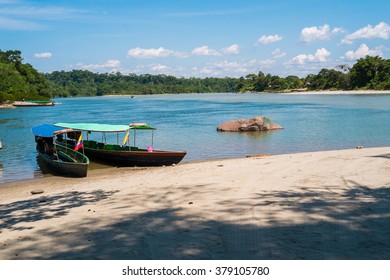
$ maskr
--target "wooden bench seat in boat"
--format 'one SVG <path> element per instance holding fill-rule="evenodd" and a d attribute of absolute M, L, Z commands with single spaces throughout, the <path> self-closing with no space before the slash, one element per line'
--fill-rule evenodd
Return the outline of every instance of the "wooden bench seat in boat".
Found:
<path fill-rule="evenodd" d="M 76 160 L 64 152 L 60 151 L 57 152 L 57 153 L 60 160 L 67 162 L 77 162 Z"/>

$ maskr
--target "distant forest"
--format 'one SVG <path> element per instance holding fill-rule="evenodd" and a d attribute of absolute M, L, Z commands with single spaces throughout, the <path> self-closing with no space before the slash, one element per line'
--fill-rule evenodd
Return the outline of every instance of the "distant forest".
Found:
<path fill-rule="evenodd" d="M 378 56 L 374 57 L 369 56 L 359 59 L 351 68 L 346 65 L 340 65 L 333 69 L 323 69 L 317 74 L 311 74 L 304 78 L 294 76 L 280 77 L 276 75 L 265 74 L 261 71 L 257 74 L 251 74 L 238 78 L 227 77 L 223 78 L 186 78 L 167 75 L 136 74 L 106 73 L 96 73 L 84 70 L 58 71 L 44 74 L 40 73 L 29 64 L 24 64 L 20 51 L 0 51 L 0 102 L 28 99 L 47 99 L 55 97 L 98 96 L 112 94 L 127 94 L 131 95 L 144 94 L 185 93 L 241 92 L 287 92 L 297 90 L 356 90 L 361 89 L 390 90 L 390 59 L 384 59 Z"/>
<path fill-rule="evenodd" d="M 350 68 L 346 65 L 338 65 L 337 70 L 331 69 L 322 69 L 317 75 L 311 74 L 304 78 L 300 78 L 296 76 L 288 76 L 284 78 L 275 75 L 265 74 L 261 71 L 257 74 L 250 74 L 240 78 L 179 78 L 167 75 L 133 74 L 124 75 L 120 73 L 101 74 L 80 70 L 53 72 L 45 75 L 53 90 L 54 96 L 94 96 L 110 94 L 147 94 L 180 93 L 237 92 L 276 92 L 291 91 L 304 88 L 308 90 L 348 90 L 365 89 L 386 90 L 390 89 L 390 59 L 384 59 L 378 56 L 374 57 L 368 56 L 360 59 Z"/>
<path fill-rule="evenodd" d="M 144 74 L 140 75 L 132 74 L 124 75 L 120 73 L 107 73 L 103 74 L 90 72 L 85 70 L 74 70 L 69 72 L 61 71 L 55 71 L 49 74 L 44 75 L 47 81 L 49 82 L 55 96 L 65 97 L 70 96 L 98 96 L 110 94 L 127 94 L 131 95 L 144 94 L 184 93 L 232 92 L 236 90 L 237 78 L 179 78 L 167 75 L 156 75 Z"/>

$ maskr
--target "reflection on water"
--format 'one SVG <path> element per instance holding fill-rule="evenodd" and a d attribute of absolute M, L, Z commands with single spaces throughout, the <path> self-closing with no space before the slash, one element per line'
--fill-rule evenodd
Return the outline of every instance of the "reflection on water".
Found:
<path fill-rule="evenodd" d="M 225 134 L 225 135 L 221 135 L 222 137 L 226 135 L 228 136 L 232 136 L 237 134 L 239 137 L 243 139 L 248 138 L 251 140 L 264 141 L 272 135 L 270 134 L 277 132 L 277 130 L 272 130 L 274 131 L 266 131 L 250 132 L 252 131 L 244 132 L 225 132 L 217 131 L 218 134 Z"/>
<path fill-rule="evenodd" d="M 157 149 L 187 150 L 187 155 L 183 161 L 199 160 L 213 158 L 243 157 L 247 155 L 264 153 L 275 154 L 322 150 L 350 148 L 360 145 L 367 147 L 390 145 L 390 95 L 289 95 L 267 94 L 185 94 L 183 95 L 160 95 L 138 96 L 132 99 L 128 96 L 57 99 L 61 104 L 51 107 L 31 107 L 0 110 L 0 139 L 4 147 L 0 151 L 0 182 L 4 182 L 32 178 L 42 176 L 42 171 L 37 162 L 34 138 L 31 132 L 31 127 L 44 123 L 69 122 L 87 122 L 91 119 L 95 122 L 114 124 L 127 124 L 137 122 L 146 122 L 159 129 L 155 131 L 153 146 Z M 217 132 L 216 127 L 225 121 L 243 118 L 249 118 L 264 114 L 284 127 L 284 129 L 270 132 L 250 133 L 237 133 Z M 150 145 L 150 133 L 137 133 L 137 142 L 140 147 Z M 106 167 L 91 163 L 91 169 Z M 117 142 L 116 135 L 111 141 Z"/>
<path fill-rule="evenodd" d="M 0 119 L 0 124 L 4 124 L 10 122 L 10 121 L 14 121 L 17 120 L 15 121 L 19 120 L 15 118 L 10 119 L 4 118 L 6 119 Z"/>

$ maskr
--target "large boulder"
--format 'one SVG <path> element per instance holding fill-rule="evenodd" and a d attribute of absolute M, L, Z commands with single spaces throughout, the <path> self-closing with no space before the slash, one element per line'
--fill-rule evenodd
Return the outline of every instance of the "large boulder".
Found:
<path fill-rule="evenodd" d="M 219 125 L 217 128 L 217 131 L 239 132 L 258 131 L 265 131 L 279 129 L 283 129 L 283 127 L 278 124 L 271 121 L 268 117 L 264 116 L 258 116 L 250 119 L 242 119 L 229 121 Z"/>

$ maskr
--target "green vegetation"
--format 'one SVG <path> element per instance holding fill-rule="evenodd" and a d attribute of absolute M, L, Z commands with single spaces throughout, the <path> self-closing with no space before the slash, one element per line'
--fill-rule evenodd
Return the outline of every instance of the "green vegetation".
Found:
<path fill-rule="evenodd" d="M 261 70 L 258 75 L 252 74 L 242 77 L 237 85 L 236 90 L 241 92 L 250 91 L 260 92 L 265 91 L 273 92 L 278 91 L 282 91 L 295 90 L 301 88 L 305 88 L 309 90 L 357 90 L 361 89 L 372 90 L 390 90 L 390 59 L 384 59 L 377 56 L 375 57 L 365 56 L 367 57 L 359 59 L 350 69 L 347 65 L 340 65 L 336 68 L 341 70 L 327 69 L 322 69 L 317 75 L 311 74 L 304 78 L 300 78 L 295 76 L 290 76 L 283 78 L 269 74 L 265 75 Z"/>
<path fill-rule="evenodd" d="M 0 103 L 7 101 L 11 101 L 27 99 L 46 100 L 50 99 L 51 95 L 51 91 L 47 82 L 44 76 L 36 70 L 29 64 L 22 64 L 21 51 L 6 51 L 4 52 L 0 50 Z"/>
<path fill-rule="evenodd" d="M 281 78 L 281 77 L 269 74 L 265 75 L 261 70 L 258 75 L 252 74 L 240 78 L 239 82 L 236 86 L 236 91 L 239 92 L 278 92 L 290 89 L 296 89 L 304 87 L 304 80 L 296 76 L 289 76 L 285 78 Z"/>
<path fill-rule="evenodd" d="M 174 93 L 195 93 L 218 92 L 272 92 L 291 91 L 304 88 L 310 90 L 356 90 L 361 89 L 390 90 L 390 60 L 377 57 L 368 56 L 360 59 L 350 68 L 346 65 L 338 65 L 337 70 L 331 69 L 322 69 L 317 75 L 311 74 L 304 78 L 300 78 L 296 76 L 288 76 L 284 78 L 275 75 L 265 74 L 261 71 L 257 74 L 252 74 L 239 78 L 181 78 L 165 75 L 152 75 L 148 74 L 140 75 L 133 74 L 125 75 L 120 73 L 110 74 L 99 74 L 88 71 L 74 70 L 70 72 L 58 71 L 45 75 L 53 90 L 53 95 L 62 97 L 71 96 L 91 96 L 111 94 L 151 94 Z"/>
<path fill-rule="evenodd" d="M 298 89 L 317 90 L 356 90 L 361 89 L 384 90 L 390 90 L 390 59 L 384 59 L 377 56 L 373 57 L 368 56 L 360 59 L 350 68 L 346 65 L 340 65 L 333 69 L 322 69 L 317 75 L 311 74 L 304 78 L 300 78 L 296 76 L 288 76 L 284 78 L 275 75 L 265 74 L 261 71 L 257 74 L 252 74 L 239 78 L 186 78 L 167 75 L 133 74 L 124 75 L 120 73 L 95 73 L 83 70 L 74 70 L 69 72 L 57 71 L 47 74 L 38 73 L 30 64 L 23 64 L 20 51 L 0 51 L 0 102 L 28 99 L 46 100 L 52 97 L 85 96 L 98 96 L 110 94 L 128 94 L 132 95 L 141 94 L 186 93 L 231 92 L 272 92 L 293 91 Z"/>
<path fill-rule="evenodd" d="M 235 91 L 235 86 L 238 79 L 234 78 L 179 78 L 167 75 L 152 75 L 148 74 L 138 75 L 134 74 L 124 75 L 120 73 L 103 74 L 90 72 L 85 70 L 74 70 L 69 72 L 61 71 L 55 71 L 49 74 L 44 74 L 52 87 L 54 96 L 66 97 L 69 96 L 98 96 L 110 94 L 152 94 L 175 93 L 195 93 L 218 92 L 231 92 Z"/>

